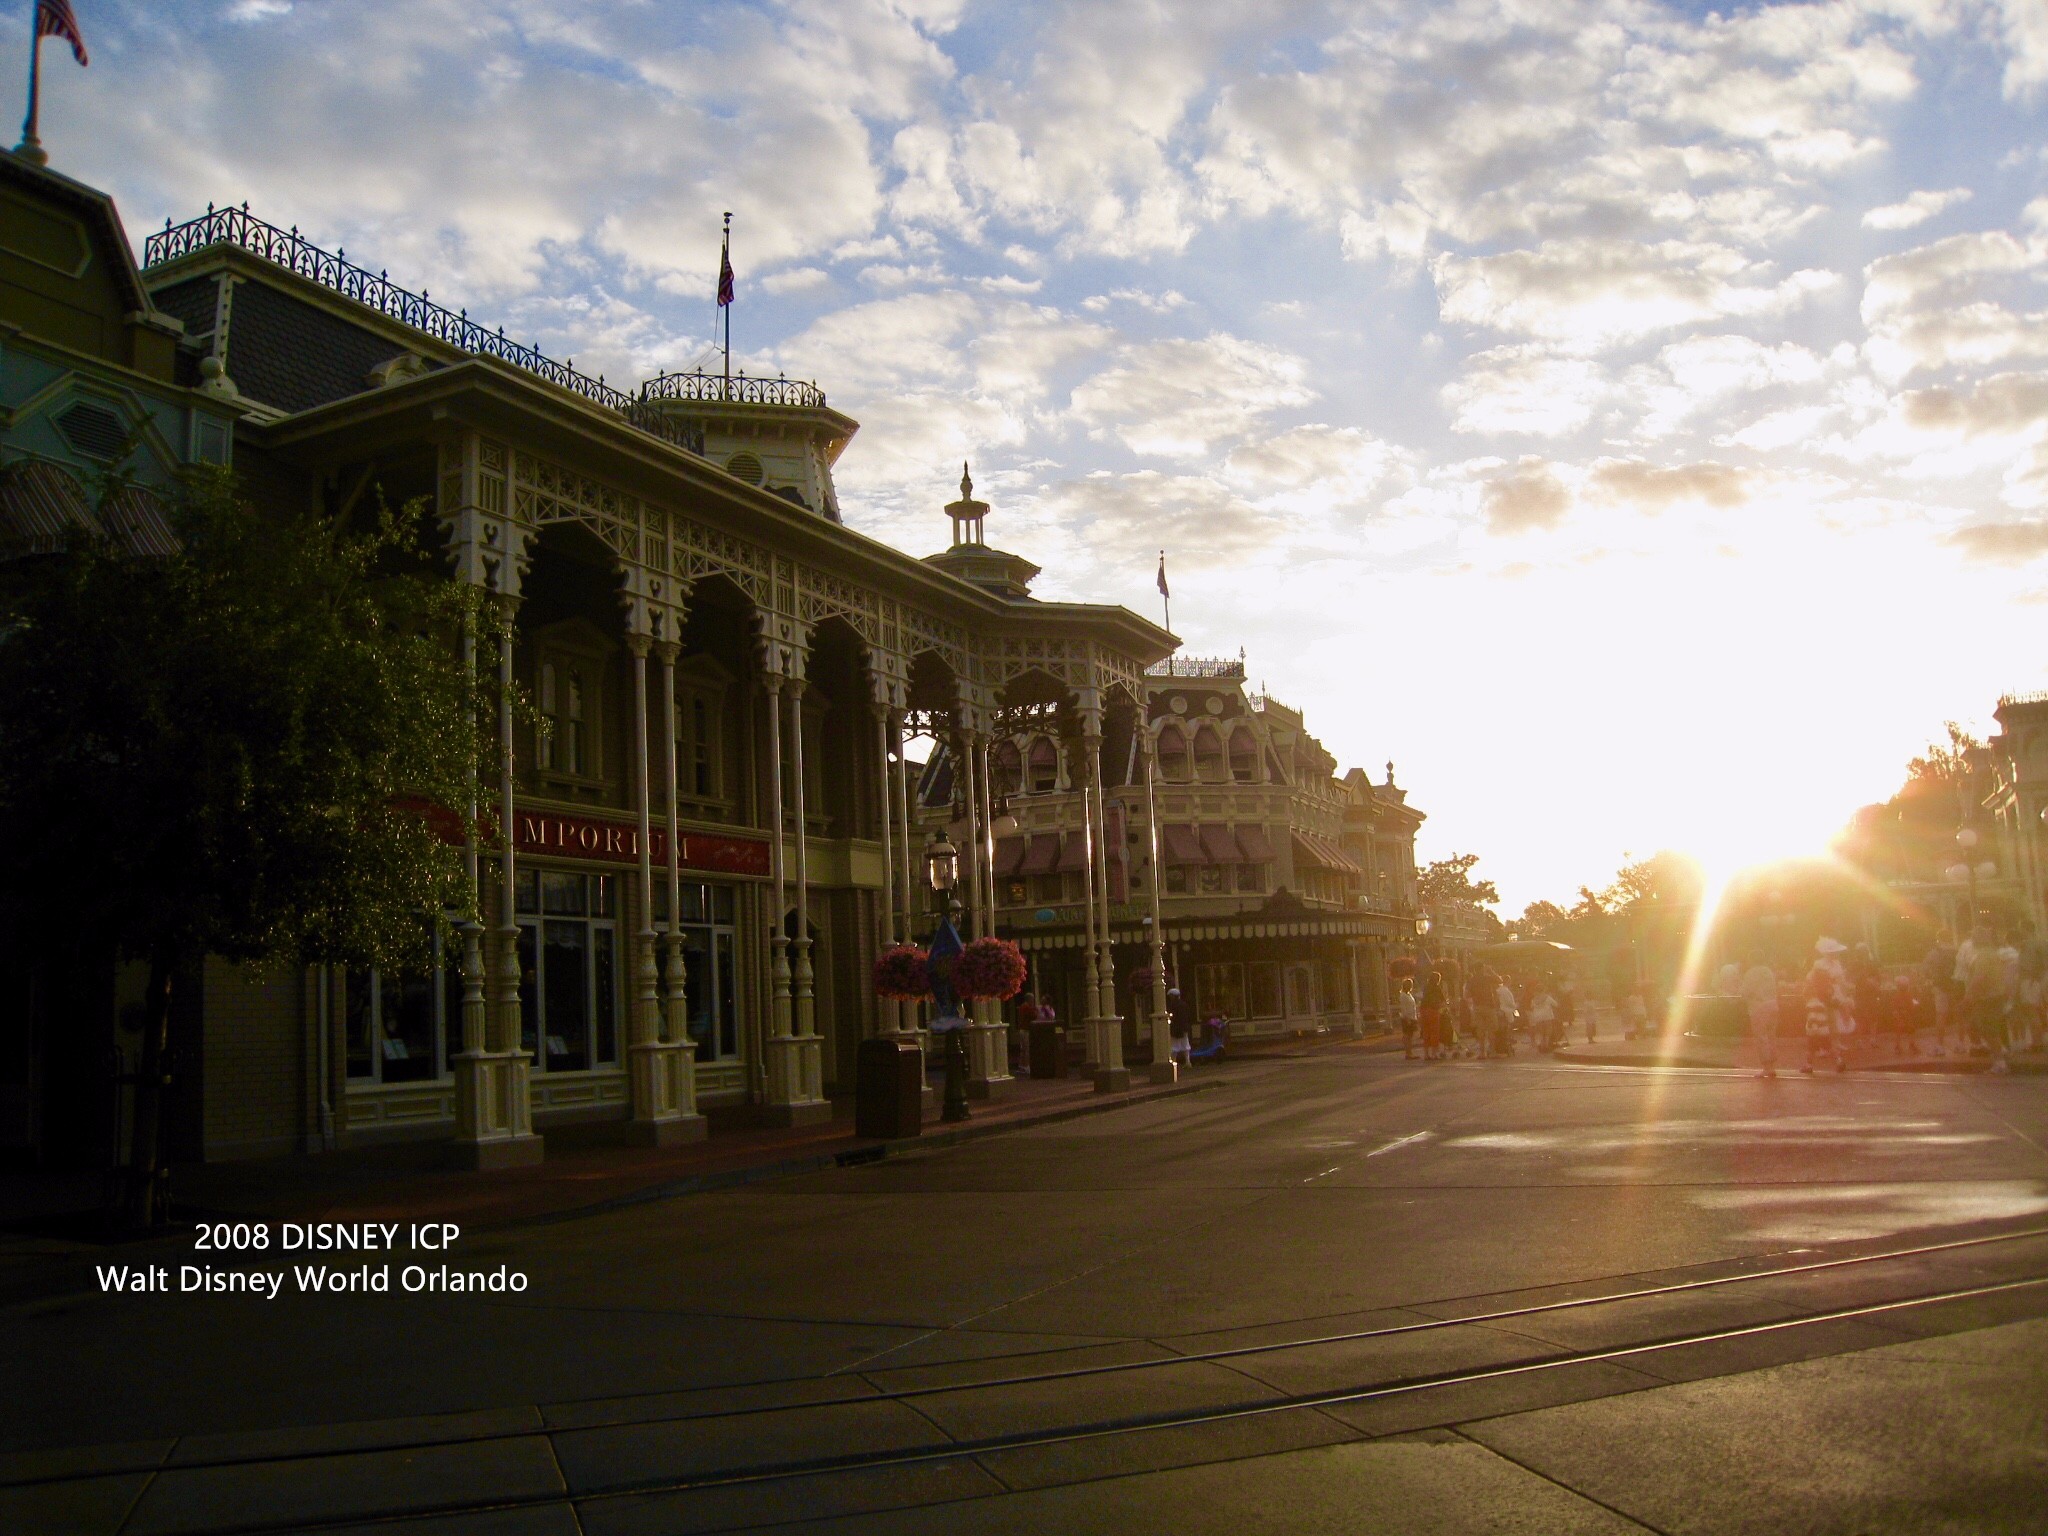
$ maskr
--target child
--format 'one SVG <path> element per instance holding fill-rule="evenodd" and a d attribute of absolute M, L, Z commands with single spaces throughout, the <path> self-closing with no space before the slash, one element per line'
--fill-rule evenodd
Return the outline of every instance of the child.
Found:
<path fill-rule="evenodd" d="M 1416 1038 L 1419 1021 L 1419 1006 L 1414 991 L 1414 984 L 1411 978 L 1402 978 L 1395 1001 L 1394 1011 L 1399 1022 L 1404 1041 L 1404 1059 L 1414 1059 Z"/>

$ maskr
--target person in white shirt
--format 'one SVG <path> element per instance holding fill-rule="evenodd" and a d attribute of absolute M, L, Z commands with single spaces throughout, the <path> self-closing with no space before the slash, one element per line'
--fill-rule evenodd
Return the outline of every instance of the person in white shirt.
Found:
<path fill-rule="evenodd" d="M 1504 978 L 1495 990 L 1495 1006 L 1497 1015 L 1496 1036 L 1500 1055 L 1512 1055 L 1512 1039 L 1511 1034 L 1519 1015 L 1518 1004 L 1513 989 Z"/>
<path fill-rule="evenodd" d="M 1779 1014 L 1777 979 L 1760 950 L 1749 955 L 1749 966 L 1742 976 L 1739 991 L 1746 1004 L 1751 1032 L 1756 1043 L 1760 1077 L 1774 1080 Z"/>
<path fill-rule="evenodd" d="M 1529 1016 L 1531 1034 L 1539 1049 L 1545 1051 L 1555 1050 L 1558 1042 L 1555 1036 L 1556 1002 L 1546 983 L 1538 981 L 1530 1001 Z"/>

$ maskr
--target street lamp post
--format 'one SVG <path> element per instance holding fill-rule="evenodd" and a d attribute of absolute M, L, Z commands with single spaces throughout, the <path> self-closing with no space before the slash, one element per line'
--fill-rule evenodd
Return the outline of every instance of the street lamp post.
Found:
<path fill-rule="evenodd" d="M 1966 826 L 1959 829 L 1954 838 L 1961 857 L 1944 871 L 1949 881 L 1966 885 L 1968 905 L 1965 924 L 1959 925 L 1974 932 L 1978 917 L 1978 881 L 1991 879 L 1998 872 L 1995 861 L 1988 859 L 1974 861 L 1969 857 L 1978 845 L 1979 835 L 1974 828 Z M 1958 943 L 1968 935 L 1959 933 Z"/>
<path fill-rule="evenodd" d="M 927 877 L 937 900 L 939 922 L 929 953 L 933 970 L 932 993 L 935 1005 L 932 1029 L 945 1037 L 945 1075 L 941 1121 L 960 1122 L 969 1118 L 963 1036 L 966 1020 L 959 1016 L 957 1000 L 950 981 L 937 974 L 943 961 L 958 957 L 963 947 L 953 920 L 955 905 L 953 894 L 959 874 L 958 849 L 942 834 L 937 834 L 926 848 Z"/>

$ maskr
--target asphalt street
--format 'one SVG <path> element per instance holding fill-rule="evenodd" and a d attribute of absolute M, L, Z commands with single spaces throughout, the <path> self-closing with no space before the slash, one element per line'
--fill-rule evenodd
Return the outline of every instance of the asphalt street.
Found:
<path fill-rule="evenodd" d="M 71 1294 L 0 1310 L 0 1531 L 129 1533 L 311 1529 L 391 1532 L 1020 1531 L 2040 1532 L 2048 1528 L 2048 1083 L 1871 1072 L 1762 1082 L 1744 1073 L 1478 1062 L 1426 1065 L 1349 1049 L 1225 1066 L 1219 1089 L 929 1152 L 464 1239 L 449 1264 L 525 1275 L 519 1295 Z"/>

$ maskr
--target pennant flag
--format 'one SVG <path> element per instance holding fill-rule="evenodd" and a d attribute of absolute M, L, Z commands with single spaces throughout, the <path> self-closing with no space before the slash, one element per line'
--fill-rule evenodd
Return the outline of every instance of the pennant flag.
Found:
<path fill-rule="evenodd" d="M 1165 563 L 1164 552 L 1161 552 L 1157 576 L 1157 589 L 1163 597 L 1171 598 Z"/>
<path fill-rule="evenodd" d="M 55 36 L 68 41 L 76 61 L 80 66 L 86 66 L 89 62 L 81 31 L 69 0 L 36 0 L 36 37 Z"/>
<path fill-rule="evenodd" d="M 732 305 L 734 301 L 734 273 L 729 260 L 729 250 L 722 248 L 721 257 L 721 265 L 717 290 L 717 306 L 723 308 Z"/>

